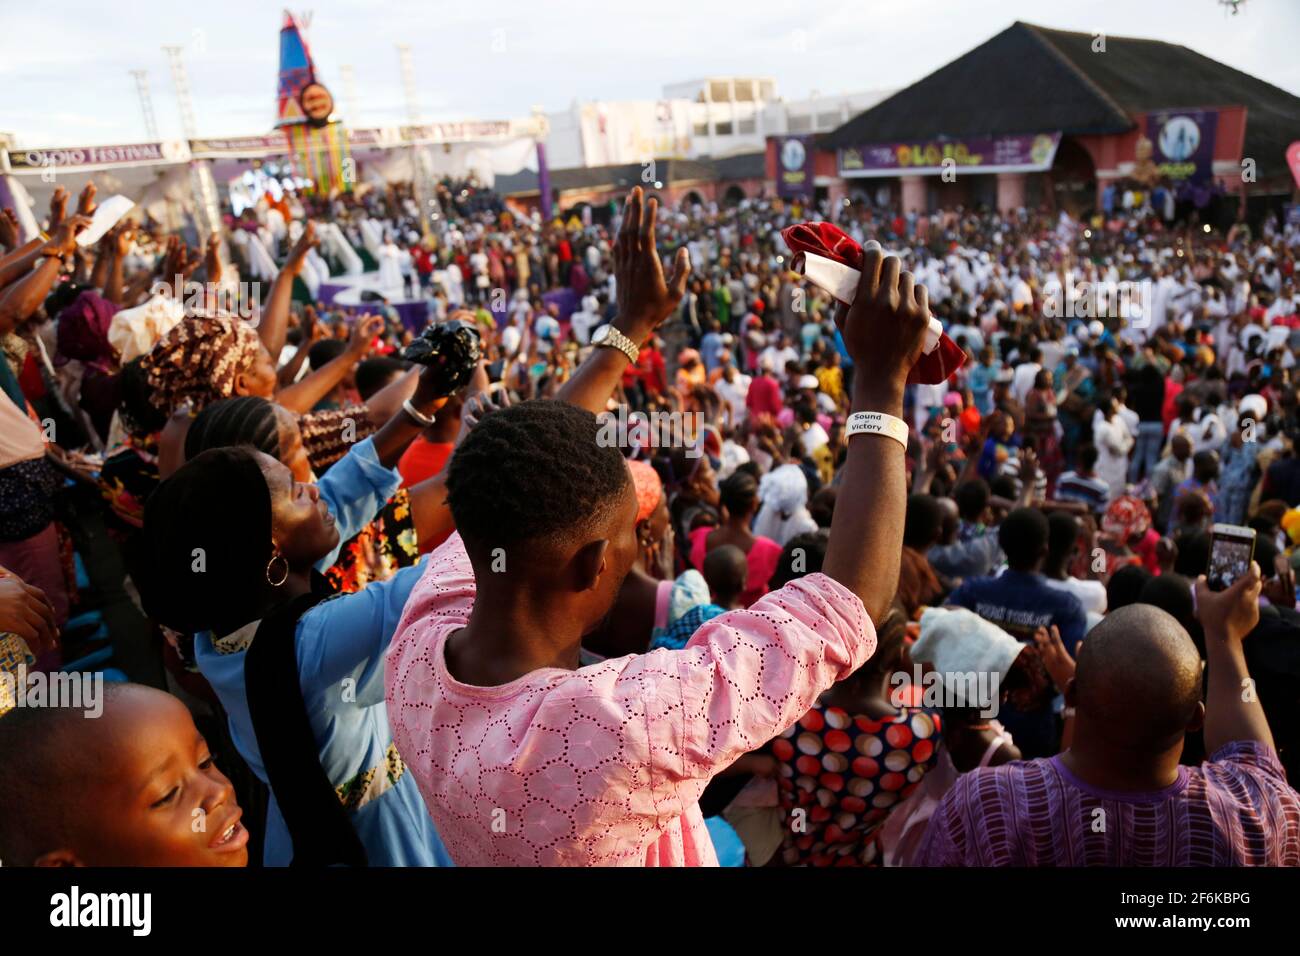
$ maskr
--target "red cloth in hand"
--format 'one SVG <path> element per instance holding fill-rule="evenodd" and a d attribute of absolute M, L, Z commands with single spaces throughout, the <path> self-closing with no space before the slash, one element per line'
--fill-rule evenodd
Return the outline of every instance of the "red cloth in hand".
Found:
<path fill-rule="evenodd" d="M 827 222 L 795 224 L 782 231 L 782 236 L 788 246 L 796 255 L 812 253 L 861 271 L 863 260 L 863 250 L 859 244 L 837 227 Z M 907 384 L 938 384 L 946 380 L 962 367 L 966 359 L 966 353 L 945 333 L 932 351 L 921 355 L 909 373 Z"/>

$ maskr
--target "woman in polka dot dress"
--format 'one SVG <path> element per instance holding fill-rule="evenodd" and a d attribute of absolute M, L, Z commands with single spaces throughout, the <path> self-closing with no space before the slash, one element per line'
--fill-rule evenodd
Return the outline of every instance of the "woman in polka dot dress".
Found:
<path fill-rule="evenodd" d="M 879 651 L 846 681 L 834 685 L 794 724 L 766 746 L 779 763 L 777 778 L 786 831 L 781 848 L 771 865 L 851 866 L 880 865 L 879 834 L 890 812 L 907 798 L 934 764 L 940 738 L 940 717 L 932 711 L 891 704 L 889 676 L 903 666 L 905 617 L 896 609 L 878 629 Z"/>

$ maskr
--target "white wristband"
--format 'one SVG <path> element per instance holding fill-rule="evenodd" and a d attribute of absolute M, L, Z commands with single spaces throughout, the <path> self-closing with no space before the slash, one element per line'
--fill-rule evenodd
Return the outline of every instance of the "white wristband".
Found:
<path fill-rule="evenodd" d="M 907 450 L 910 430 L 904 421 L 894 416 L 879 412 L 862 411 L 853 413 L 848 417 L 845 427 L 845 438 L 860 434 L 878 434 L 894 439 Z"/>

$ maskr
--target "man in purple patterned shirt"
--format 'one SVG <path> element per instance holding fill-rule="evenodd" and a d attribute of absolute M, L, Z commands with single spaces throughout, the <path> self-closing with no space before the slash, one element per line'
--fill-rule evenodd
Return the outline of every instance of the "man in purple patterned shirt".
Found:
<path fill-rule="evenodd" d="M 1288 784 L 1246 667 L 1241 641 L 1259 620 L 1260 572 L 1254 563 L 1250 573 L 1223 592 L 1210 591 L 1203 576 L 1196 583 L 1198 617 L 1205 631 L 1209 683 L 1202 703 L 1201 660 L 1189 636 L 1173 617 L 1150 605 L 1132 605 L 1113 612 L 1081 642 L 1075 670 L 1057 635 L 1037 637 L 1048 667 L 1067 699 L 1067 749 L 1054 757 L 977 770 L 962 776 L 933 815 L 917 856 L 923 866 L 1177 866 L 1300 865 L 1300 796 Z M 1179 764 L 1185 733 L 1202 727 L 1210 760 L 1195 768 Z"/>

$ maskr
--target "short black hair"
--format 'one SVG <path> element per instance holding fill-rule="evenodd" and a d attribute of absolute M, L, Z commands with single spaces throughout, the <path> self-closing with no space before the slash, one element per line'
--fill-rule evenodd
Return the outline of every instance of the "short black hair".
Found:
<path fill-rule="evenodd" d="M 1211 450 L 1203 450 L 1194 454 L 1193 459 L 1193 475 L 1208 474 L 1210 469 L 1217 469 L 1220 463 L 1217 453 Z"/>
<path fill-rule="evenodd" d="M 1173 569 L 1175 573 L 1192 579 L 1207 572 L 1211 548 L 1211 535 L 1205 531 L 1200 530 L 1179 535 L 1174 539 L 1177 551 Z"/>
<path fill-rule="evenodd" d="M 720 502 L 732 516 L 747 514 L 754 506 L 758 499 L 759 491 L 759 483 L 750 470 L 738 469 L 719 484 Z"/>
<path fill-rule="evenodd" d="M 390 356 L 373 356 L 362 361 L 356 368 L 355 379 L 357 390 L 363 402 L 382 389 L 394 375 L 404 373 L 409 367 L 408 363 Z"/>
<path fill-rule="evenodd" d="M 63 310 L 74 303 L 81 293 L 88 290 L 95 291 L 92 286 L 84 285 L 70 279 L 56 284 L 46 297 L 43 303 L 45 314 L 51 319 L 57 319 Z"/>
<path fill-rule="evenodd" d="M 264 398 L 253 396 L 241 396 L 215 402 L 205 407 L 192 422 L 186 434 L 184 446 L 185 460 L 190 460 L 208 449 L 249 445 L 280 461 L 280 445 L 279 424 L 274 404 Z"/>
<path fill-rule="evenodd" d="M 837 490 L 835 486 L 827 485 L 818 490 L 812 497 L 808 506 L 809 512 L 820 529 L 830 529 L 837 500 Z"/>
<path fill-rule="evenodd" d="M 1253 560 L 1260 565 L 1262 579 L 1269 579 L 1275 577 L 1277 573 L 1276 566 L 1276 560 L 1279 552 L 1274 539 L 1271 535 L 1257 535 Z"/>
<path fill-rule="evenodd" d="M 907 503 L 903 543 L 914 548 L 927 548 L 938 539 L 942 530 L 944 517 L 942 507 L 937 498 L 929 494 L 917 493 L 909 496 Z"/>
<path fill-rule="evenodd" d="M 0 858 L 6 865 L 31 866 L 41 854 L 60 848 L 58 844 L 67 837 L 70 816 L 80 813 L 81 800 L 86 799 L 84 779 L 88 771 L 85 732 L 98 730 L 99 719 L 88 719 L 85 710 L 68 707 L 28 707 L 16 707 L 0 718 L 0 780 Z M 104 681 L 101 705 L 107 710 L 113 698 L 135 686 Z"/>
<path fill-rule="evenodd" d="M 629 493 L 630 475 L 621 450 L 614 444 L 600 442 L 601 429 L 595 414 L 567 403 L 553 400 L 530 400 L 486 416 L 467 435 L 452 455 L 447 474 L 448 501 L 457 527 L 470 551 L 548 538 L 568 539 L 587 530 Z"/>
<path fill-rule="evenodd" d="M 343 354 L 347 347 L 346 343 L 341 340 L 332 338 L 326 338 L 313 343 L 308 349 L 308 362 L 311 370 L 316 371 L 334 359 Z"/>
<path fill-rule="evenodd" d="M 1048 517 L 1049 534 L 1048 543 L 1048 562 L 1054 566 L 1064 564 L 1073 552 L 1079 536 L 1080 526 L 1078 521 L 1073 515 L 1063 512 L 1053 512 Z"/>
<path fill-rule="evenodd" d="M 1137 603 L 1148 604 L 1158 607 L 1172 616 L 1186 629 L 1195 624 L 1195 607 L 1192 595 L 1192 585 L 1188 578 L 1175 573 L 1149 577 L 1144 583 L 1139 594 Z"/>
<path fill-rule="evenodd" d="M 1007 557 L 1009 568 L 1020 571 L 1032 569 L 1048 545 L 1050 534 L 1048 518 L 1038 509 L 1024 507 L 1013 509 L 999 528 L 999 544 Z"/>
<path fill-rule="evenodd" d="M 967 521 L 977 521 L 988 506 L 991 493 L 989 484 L 983 478 L 972 478 L 958 484 L 953 493 L 953 497 L 957 505 L 961 518 Z"/>
<path fill-rule="evenodd" d="M 1019 494 L 1017 479 L 1009 474 L 1002 474 L 995 477 L 990 484 L 990 493 L 1002 498 L 1015 500 Z"/>
<path fill-rule="evenodd" d="M 777 562 L 776 568 L 769 582 L 769 588 L 776 589 L 783 586 L 791 581 L 808 574 L 821 573 L 828 544 L 829 534 L 825 529 L 814 532 L 805 532 L 790 539 L 783 548 Z"/>
<path fill-rule="evenodd" d="M 745 589 L 748 567 L 746 553 L 735 545 L 723 545 L 713 549 L 706 554 L 701 570 L 712 594 L 721 600 L 734 601 Z"/>
<path fill-rule="evenodd" d="M 1148 580 L 1152 578 L 1151 573 L 1142 565 L 1130 564 L 1119 568 L 1112 574 L 1106 587 L 1108 612 L 1116 610 L 1138 602 L 1142 590 Z"/>
<path fill-rule="evenodd" d="M 1089 444 L 1085 444 L 1080 446 L 1077 453 L 1077 457 L 1080 467 L 1085 471 L 1091 471 L 1095 466 L 1099 456 L 1099 452 L 1096 446 Z"/>

